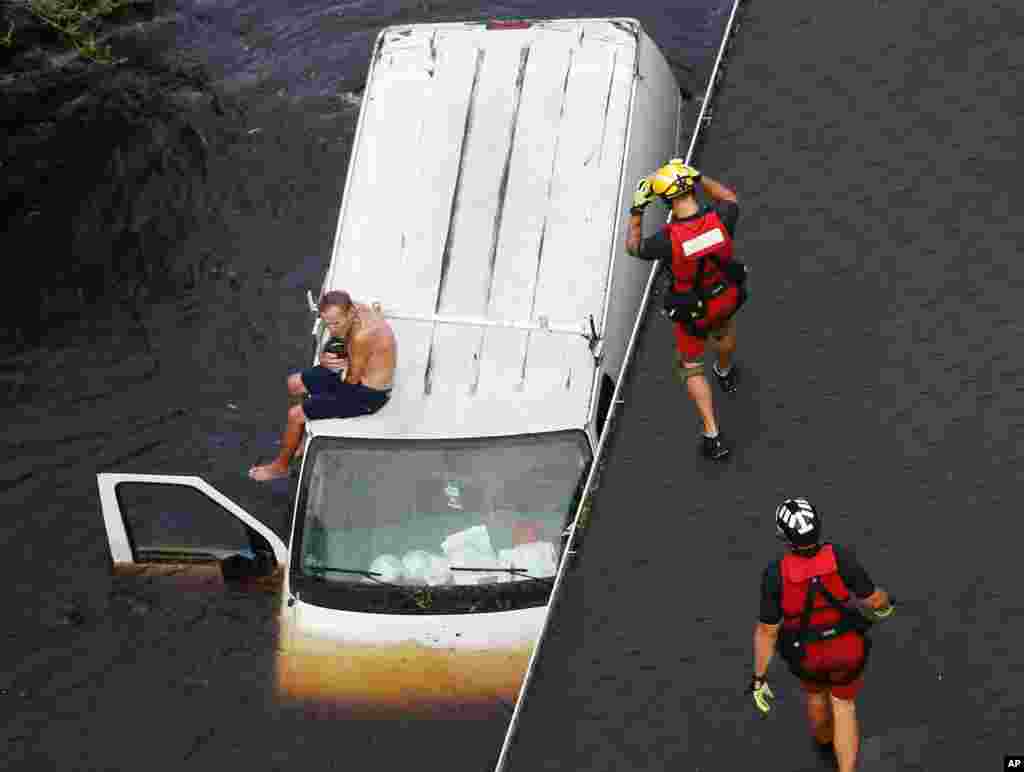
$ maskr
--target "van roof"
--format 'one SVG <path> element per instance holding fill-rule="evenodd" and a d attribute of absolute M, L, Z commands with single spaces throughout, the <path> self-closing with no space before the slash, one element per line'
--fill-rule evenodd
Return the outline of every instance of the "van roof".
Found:
<path fill-rule="evenodd" d="M 363 418 L 312 422 L 313 433 L 346 436 L 491 436 L 582 427 L 586 424 L 596 365 L 587 337 L 591 317 L 598 332 L 602 331 L 611 263 L 616 247 L 622 171 L 632 97 L 639 23 L 626 19 L 534 21 L 526 28 L 492 28 L 481 22 L 390 27 L 381 33 L 374 54 L 325 290 L 345 289 L 359 302 L 378 302 L 395 330 L 399 351 L 393 399 L 377 414 Z"/>

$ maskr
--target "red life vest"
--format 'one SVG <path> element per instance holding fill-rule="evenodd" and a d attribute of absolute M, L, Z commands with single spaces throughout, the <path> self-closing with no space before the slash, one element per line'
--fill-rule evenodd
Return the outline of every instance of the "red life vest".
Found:
<path fill-rule="evenodd" d="M 809 558 L 790 553 L 781 560 L 781 602 L 784 619 L 783 628 L 799 630 L 812 577 L 821 577 L 820 582 L 838 601 L 843 602 L 850 600 L 850 593 L 838 572 L 838 564 L 831 544 L 824 544 L 814 556 Z M 841 613 L 831 605 L 822 594 L 818 593 L 815 598 L 810 623 L 812 627 L 826 626 L 839 623 Z"/>
<path fill-rule="evenodd" d="M 866 664 L 871 642 L 865 634 L 866 625 L 855 611 L 844 606 L 852 597 L 838 571 L 838 565 L 832 544 L 825 544 L 810 558 L 790 553 L 780 561 L 781 599 L 783 620 L 778 643 L 780 653 L 795 674 L 802 680 L 834 685 L 851 683 L 859 677 Z M 814 591 L 809 616 L 807 612 L 808 594 Z M 833 597 L 830 601 L 825 592 Z"/>
<path fill-rule="evenodd" d="M 697 275 L 700 258 L 705 256 L 701 288 L 708 288 L 725 280 L 715 259 L 723 265 L 733 258 L 733 240 L 715 211 L 705 208 L 702 215 L 682 220 L 673 220 L 664 226 L 672 246 L 672 271 L 674 278 L 674 291 L 686 292 L 692 289 Z"/>

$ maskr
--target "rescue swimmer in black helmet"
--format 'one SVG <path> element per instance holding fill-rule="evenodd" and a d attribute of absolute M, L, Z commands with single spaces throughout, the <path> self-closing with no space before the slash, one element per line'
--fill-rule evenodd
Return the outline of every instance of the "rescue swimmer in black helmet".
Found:
<path fill-rule="evenodd" d="M 633 198 L 625 247 L 632 256 L 645 260 L 660 260 L 671 268 L 672 282 L 665 299 L 665 313 L 674 322 L 676 342 L 675 367 L 703 421 L 702 454 L 714 460 L 724 459 L 732 450 L 721 434 L 715 415 L 711 389 L 704 373 L 705 346 L 708 340 L 718 355 L 712 369 L 723 392 L 733 392 L 737 387 L 737 367 L 732 363 L 736 345 L 736 328 L 734 316 L 746 299 L 746 267 L 733 257 L 733 241 L 739 210 L 736 195 L 732 190 L 685 164 L 682 159 L 674 159 L 639 181 Z M 656 234 L 642 239 L 641 226 L 644 209 L 656 198 L 666 202 L 671 209 L 671 218 Z M 711 200 L 710 204 L 700 204 L 695 194 L 698 185 Z"/>
<path fill-rule="evenodd" d="M 840 772 L 854 772 L 859 744 L 859 732 L 854 700 L 864 684 L 863 674 L 872 643 L 866 633 L 873 623 L 893 615 L 894 603 L 885 590 L 876 586 L 852 550 L 822 540 L 821 513 L 804 498 L 786 499 L 775 512 L 776 535 L 788 545 L 788 553 L 765 568 L 761 583 L 759 619 L 754 632 L 754 671 L 749 689 L 758 710 L 765 715 L 774 696 L 767 682 L 767 669 L 776 650 L 802 684 L 815 749 L 830 761 L 834 753 Z"/>

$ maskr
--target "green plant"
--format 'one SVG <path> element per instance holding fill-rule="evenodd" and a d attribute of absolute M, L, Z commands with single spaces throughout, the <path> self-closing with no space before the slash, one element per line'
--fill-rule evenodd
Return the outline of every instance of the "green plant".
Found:
<path fill-rule="evenodd" d="M 99 63 L 116 64 L 125 60 L 114 59 L 110 46 L 101 46 L 96 38 L 96 32 L 103 18 L 111 15 L 117 11 L 132 4 L 136 0 L 21 0 L 14 5 L 21 5 L 42 23 L 60 32 L 71 45 L 83 56 Z M 13 21 L 5 38 L 0 39 L 0 43 L 8 47 L 12 45 L 14 26 Z"/>

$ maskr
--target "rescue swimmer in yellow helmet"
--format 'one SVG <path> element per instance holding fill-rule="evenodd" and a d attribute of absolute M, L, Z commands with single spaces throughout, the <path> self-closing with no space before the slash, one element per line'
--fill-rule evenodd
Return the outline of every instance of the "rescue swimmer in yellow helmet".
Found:
<path fill-rule="evenodd" d="M 736 194 L 724 185 L 704 175 L 677 157 L 639 181 L 633 198 L 625 247 L 632 256 L 645 260 L 660 260 L 671 268 L 672 282 L 665 296 L 665 313 L 674 323 L 676 343 L 675 367 L 698 411 L 703 424 L 702 454 L 709 459 L 723 460 L 732 449 L 722 435 L 715 416 L 711 387 L 704 373 L 705 348 L 709 341 L 718 355 L 712 369 L 723 392 L 733 392 L 737 387 L 737 369 L 732 360 L 736 347 L 736 325 L 734 316 L 746 299 L 746 267 L 733 257 L 733 241 L 739 210 Z M 654 235 L 642 239 L 642 216 L 646 207 L 658 198 L 671 208 L 670 220 Z M 699 203 L 696 195 L 698 184 L 711 203 Z"/>

